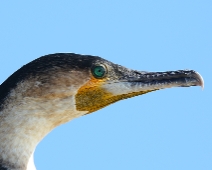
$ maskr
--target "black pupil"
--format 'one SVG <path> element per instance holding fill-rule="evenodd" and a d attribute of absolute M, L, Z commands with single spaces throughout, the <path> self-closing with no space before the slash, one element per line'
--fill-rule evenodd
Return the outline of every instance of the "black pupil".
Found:
<path fill-rule="evenodd" d="M 93 71 L 93 73 L 95 77 L 100 78 L 104 76 L 105 72 L 105 68 L 102 66 L 96 66 Z"/>

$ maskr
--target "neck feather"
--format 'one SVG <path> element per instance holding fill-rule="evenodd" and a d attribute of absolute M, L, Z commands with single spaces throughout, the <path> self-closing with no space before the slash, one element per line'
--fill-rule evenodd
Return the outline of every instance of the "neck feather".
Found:
<path fill-rule="evenodd" d="M 28 82 L 23 82 L 18 84 L 17 88 L 13 89 L 9 94 L 3 104 L 4 106 L 0 112 L 0 169 L 11 170 L 35 170 L 33 159 L 33 153 L 38 143 L 53 129 L 57 126 L 87 113 L 88 112 L 82 112 L 76 111 L 75 104 L 75 93 L 79 87 L 74 87 L 74 90 L 72 86 L 67 86 L 67 90 L 63 88 L 60 92 L 59 87 L 55 93 L 50 93 L 53 95 L 39 96 L 25 95 L 26 90 L 25 90 L 27 86 L 36 87 L 35 85 L 33 86 Z M 33 89 L 32 87 L 32 93 L 28 94 L 33 94 Z"/>

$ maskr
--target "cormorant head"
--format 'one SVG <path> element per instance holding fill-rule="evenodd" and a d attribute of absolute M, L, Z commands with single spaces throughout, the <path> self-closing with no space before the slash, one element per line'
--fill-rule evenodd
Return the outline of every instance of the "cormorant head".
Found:
<path fill-rule="evenodd" d="M 10 77 L 3 86 L 8 86 L 4 88 L 12 88 L 18 84 L 27 80 L 28 88 L 24 85 L 21 93 L 25 97 L 42 98 L 47 100 L 51 99 L 65 98 L 73 96 L 77 111 L 82 111 L 86 114 L 97 110 L 117 101 L 131 97 L 144 94 L 153 91 L 173 87 L 203 86 L 203 79 L 198 73 L 192 70 L 184 70 L 161 72 L 149 72 L 132 70 L 116 64 L 96 56 L 81 55 L 70 53 L 59 53 L 41 57 L 24 66 Z M 6 95 L 4 94 L 10 90 L 3 91 L 0 95 Z"/>

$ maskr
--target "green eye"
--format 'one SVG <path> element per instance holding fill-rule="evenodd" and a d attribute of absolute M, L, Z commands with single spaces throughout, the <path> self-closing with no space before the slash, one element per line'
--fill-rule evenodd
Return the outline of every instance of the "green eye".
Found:
<path fill-rule="evenodd" d="M 105 76 L 106 72 L 106 68 L 104 66 L 100 65 L 98 66 L 94 66 L 92 69 L 92 73 L 95 78 L 101 78 Z"/>

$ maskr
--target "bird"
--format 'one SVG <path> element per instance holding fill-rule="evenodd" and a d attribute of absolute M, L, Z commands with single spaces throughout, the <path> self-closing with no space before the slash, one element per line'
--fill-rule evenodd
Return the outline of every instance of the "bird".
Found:
<path fill-rule="evenodd" d="M 42 56 L 23 66 L 6 79 L 0 86 L 0 170 L 36 170 L 33 158 L 33 154 L 38 143 L 51 131 L 56 127 L 60 125 L 68 122 L 75 118 L 86 115 L 103 108 L 111 104 L 121 100 L 144 94 L 162 89 L 174 87 L 182 87 L 199 86 L 204 87 L 204 82 L 202 76 L 197 72 L 193 70 L 183 70 L 159 72 L 138 71 L 116 64 L 97 56 L 76 54 L 74 53 L 56 53 Z"/>

